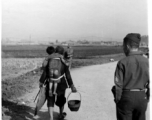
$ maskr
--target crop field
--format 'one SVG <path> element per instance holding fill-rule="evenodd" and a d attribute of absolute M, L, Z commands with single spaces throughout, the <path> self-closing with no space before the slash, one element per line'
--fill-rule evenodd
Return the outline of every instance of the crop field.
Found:
<path fill-rule="evenodd" d="M 7 99 L 6 94 L 9 98 L 11 94 L 8 94 L 8 84 L 11 84 L 12 87 L 15 87 L 15 88 L 12 88 L 10 92 L 16 88 L 16 82 L 18 80 L 19 82 L 24 84 L 25 80 L 24 82 L 25 77 L 23 76 L 28 76 L 29 78 L 25 81 L 27 82 L 29 81 L 30 83 L 30 77 L 31 73 L 28 72 L 33 72 L 38 71 L 39 75 L 40 75 L 42 71 L 39 69 L 41 66 L 43 61 L 47 55 L 45 49 L 48 47 L 44 45 L 25 46 L 27 45 L 24 46 L 2 46 L 2 81 L 3 93 L 3 97 L 5 96 Z M 112 58 L 116 61 L 119 60 L 125 56 L 122 53 L 122 47 L 106 46 L 75 46 L 73 47 L 74 51 L 74 55 L 72 63 L 72 69 L 78 67 L 86 66 L 90 65 L 101 64 L 110 62 L 111 57 Z"/>
<path fill-rule="evenodd" d="M 35 69 L 41 67 L 42 63 L 42 62 L 47 55 L 46 51 L 47 46 L 43 45 L 36 45 L 26 46 L 28 45 L 23 46 L 19 45 L 21 46 L 2 46 L 2 80 L 4 80 L 10 78 L 16 77 L 23 74 L 27 72 Z M 106 55 L 110 55 L 115 54 L 123 52 L 122 51 L 121 47 L 114 47 L 96 46 L 75 46 L 73 47 L 74 51 L 74 55 L 72 64 L 72 68 L 89 65 L 95 64 L 99 64 L 106 61 L 106 59 L 110 59 L 108 57 L 103 59 L 99 58 L 93 59 L 94 57 Z"/>
<path fill-rule="evenodd" d="M 27 72 L 35 69 L 41 67 L 42 63 L 44 59 L 47 55 L 46 51 L 45 51 L 47 47 L 46 45 L 34 45 L 26 46 L 28 45 L 21 46 L 18 45 L 14 46 L 2 46 L 2 80 L 6 79 L 7 78 L 16 77 Z M 120 46 L 77 46 L 73 46 L 74 53 L 72 65 L 72 68 L 89 65 L 100 64 L 107 62 L 109 62 L 110 57 L 111 58 L 115 58 L 113 59 L 118 60 L 122 58 L 123 57 L 122 52 L 122 47 Z"/>
<path fill-rule="evenodd" d="M 47 46 L 45 45 L 29 45 L 31 46 L 26 45 L 22 46 L 23 45 L 17 46 L 2 46 L 2 79 L 3 83 L 5 83 L 10 82 L 8 81 L 14 82 L 15 79 L 20 77 L 20 76 L 24 75 L 30 71 L 33 71 L 41 67 L 43 61 L 47 55 L 46 50 Z M 108 62 L 111 57 L 116 59 L 116 60 L 121 58 L 121 55 L 117 56 L 114 55 L 122 52 L 122 48 L 120 47 L 116 47 L 96 46 L 75 46 L 73 47 L 74 51 L 74 55 L 72 64 L 72 68 L 73 68 L 90 65 L 100 64 Z M 106 57 L 103 56 L 107 55 L 106 56 Z"/>
<path fill-rule="evenodd" d="M 46 50 L 47 46 L 45 45 L 18 45 L 14 46 L 2 46 L 2 79 L 14 77 L 18 76 L 27 72 L 35 69 L 41 67 L 42 63 L 44 59 L 47 55 Z M 122 47 L 120 46 L 73 46 L 74 53 L 72 65 L 72 68 L 89 65 L 100 64 L 107 62 L 109 62 L 109 59 L 112 58 L 116 60 L 118 60 L 125 56 L 122 55 Z M 140 49 L 143 51 L 144 51 L 148 50 L 145 48 Z"/>
<path fill-rule="evenodd" d="M 5 55 L 3 55 L 3 57 L 7 57 L 24 58 L 42 58 L 47 56 L 46 51 L 45 51 L 47 47 L 48 46 L 42 45 L 34 45 L 28 46 L 24 45 L 26 46 L 2 46 L 2 50 Z M 75 46 L 73 47 L 74 53 L 74 58 L 79 59 L 83 59 L 93 56 L 106 55 L 113 54 L 122 53 L 122 47 L 118 46 L 118 47 L 111 46 L 107 47 L 109 46 Z"/>

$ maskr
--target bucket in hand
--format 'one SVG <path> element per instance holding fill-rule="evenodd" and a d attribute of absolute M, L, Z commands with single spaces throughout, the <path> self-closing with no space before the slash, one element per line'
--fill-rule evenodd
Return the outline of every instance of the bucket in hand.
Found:
<path fill-rule="evenodd" d="M 79 94 L 80 98 L 80 100 L 68 100 L 71 93 L 73 94 L 77 94 L 76 93 L 72 93 L 72 91 L 68 96 L 67 98 L 68 104 L 69 109 L 72 111 L 78 111 L 80 107 L 81 103 L 81 95 L 78 91 L 77 93 Z"/>

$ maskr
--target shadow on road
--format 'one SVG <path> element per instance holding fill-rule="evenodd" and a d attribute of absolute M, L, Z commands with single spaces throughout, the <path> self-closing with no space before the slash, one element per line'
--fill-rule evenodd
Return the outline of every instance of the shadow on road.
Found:
<path fill-rule="evenodd" d="M 34 114 L 34 108 L 24 105 L 20 105 L 16 103 L 10 101 L 2 100 L 2 120 L 42 120 L 46 119 L 44 120 L 49 120 L 49 118 L 48 111 L 39 111 L 37 116 L 35 118 L 33 114 Z M 60 115 L 56 112 L 53 113 L 54 117 L 54 120 L 57 120 L 58 119 L 58 115 Z"/>

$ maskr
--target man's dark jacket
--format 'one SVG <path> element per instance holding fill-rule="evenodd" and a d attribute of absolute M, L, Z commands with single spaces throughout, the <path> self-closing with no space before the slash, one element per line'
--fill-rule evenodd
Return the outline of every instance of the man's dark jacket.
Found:
<path fill-rule="evenodd" d="M 141 89 L 141 90 L 146 88 L 148 89 L 147 94 L 146 92 L 148 99 L 150 95 L 149 90 L 149 64 L 148 59 L 142 56 L 141 52 L 131 52 L 128 56 L 118 62 L 115 73 L 115 77 L 116 93 L 116 101 L 119 101 L 121 99 L 122 91 L 125 90 L 137 89 Z"/>

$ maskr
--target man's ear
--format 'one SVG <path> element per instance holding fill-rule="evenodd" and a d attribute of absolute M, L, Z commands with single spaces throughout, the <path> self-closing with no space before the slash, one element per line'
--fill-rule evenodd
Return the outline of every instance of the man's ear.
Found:
<path fill-rule="evenodd" d="M 130 48 L 130 45 L 126 44 L 128 45 L 126 45 L 128 50 L 130 50 L 131 46 Z"/>

